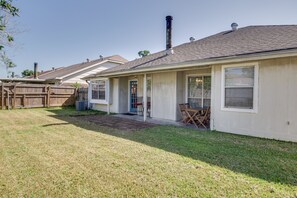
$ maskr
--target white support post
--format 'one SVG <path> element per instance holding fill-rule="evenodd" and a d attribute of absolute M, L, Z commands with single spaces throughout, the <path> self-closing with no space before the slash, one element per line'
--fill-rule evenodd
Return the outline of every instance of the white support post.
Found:
<path fill-rule="evenodd" d="M 108 102 L 107 107 L 107 114 L 110 115 L 110 104 Z"/>
<path fill-rule="evenodd" d="M 88 97 L 87 106 L 88 110 L 91 109 L 91 102 L 90 104 L 92 97 L 92 86 L 91 81 L 87 81 L 88 85 Z"/>
<path fill-rule="evenodd" d="M 143 81 L 144 79 L 143 86 L 143 116 L 144 122 L 146 121 L 147 117 L 147 76 L 145 73 L 144 76 Z"/>
<path fill-rule="evenodd" d="M 107 112 L 109 116 L 110 114 L 110 80 L 109 78 L 106 82 L 107 97 Z"/>
<path fill-rule="evenodd" d="M 211 111 L 210 118 L 210 130 L 215 130 L 214 121 L 214 111 L 213 111 L 215 104 L 215 88 L 216 84 L 215 77 L 215 66 L 212 65 L 211 68 L 211 104 L 210 109 L 211 107 L 210 111 L 211 109 L 210 113 Z"/>

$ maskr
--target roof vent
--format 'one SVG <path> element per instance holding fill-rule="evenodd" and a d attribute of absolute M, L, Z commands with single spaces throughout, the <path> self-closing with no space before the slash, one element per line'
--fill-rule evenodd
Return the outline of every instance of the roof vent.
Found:
<path fill-rule="evenodd" d="M 89 57 L 88 59 L 87 57 L 86 62 L 90 62 Z"/>
<path fill-rule="evenodd" d="M 193 37 L 191 37 L 189 38 L 190 42 L 194 42 L 195 40 L 195 38 Z"/>
<path fill-rule="evenodd" d="M 99 55 L 99 57 L 102 61 L 103 60 L 103 56 L 101 55 Z"/>
<path fill-rule="evenodd" d="M 231 25 L 232 31 L 236 31 L 238 26 L 238 24 L 236 23 L 232 23 Z"/>

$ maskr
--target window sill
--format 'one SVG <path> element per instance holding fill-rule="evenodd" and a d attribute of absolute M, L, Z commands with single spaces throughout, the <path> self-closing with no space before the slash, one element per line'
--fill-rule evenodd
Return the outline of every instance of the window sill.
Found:
<path fill-rule="evenodd" d="M 233 112 L 246 113 L 255 113 L 256 115 L 257 111 L 256 109 L 247 109 L 233 108 L 226 108 L 224 107 L 220 109 L 223 111 Z"/>
<path fill-rule="evenodd" d="M 91 98 L 90 103 L 97 104 L 106 104 L 107 106 L 108 102 L 105 100 L 92 99 Z"/>

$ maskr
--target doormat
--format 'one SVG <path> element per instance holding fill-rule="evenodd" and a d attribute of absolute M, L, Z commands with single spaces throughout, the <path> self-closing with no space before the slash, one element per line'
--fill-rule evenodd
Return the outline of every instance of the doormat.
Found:
<path fill-rule="evenodd" d="M 123 113 L 123 115 L 127 115 L 132 116 L 138 115 L 134 113 Z"/>

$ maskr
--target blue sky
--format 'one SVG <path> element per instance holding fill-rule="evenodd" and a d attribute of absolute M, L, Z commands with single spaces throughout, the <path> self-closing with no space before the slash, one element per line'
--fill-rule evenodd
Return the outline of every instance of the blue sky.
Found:
<path fill-rule="evenodd" d="M 195 0 L 151 0 L 147 1 L 127 0 L 34 0 L 27 1 L 19 0 L 14 3 L 20 10 L 20 17 L 16 18 L 18 32 L 15 36 L 15 47 L 9 51 L 9 55 L 18 66 L 12 70 L 19 74 L 25 69 L 33 69 L 33 63 L 38 62 L 41 71 L 55 67 L 66 66 L 85 61 L 87 57 L 91 60 L 99 58 L 99 55 L 107 56 L 115 54 L 121 55 L 129 60 L 137 58 L 138 51 L 146 49 L 152 53 L 165 49 L 165 15 L 173 15 L 173 46 L 189 41 L 191 35 L 197 39 L 222 31 L 229 29 L 232 22 L 236 22 L 242 27 L 250 25 L 297 24 L 297 1 L 293 0 L 278 1 L 274 0 L 251 0 L 247 1 L 241 0 L 223 0 L 219 1 L 209 0 L 205 1 Z M 5 68 L 1 66 L 1 78 L 6 75 Z"/>

